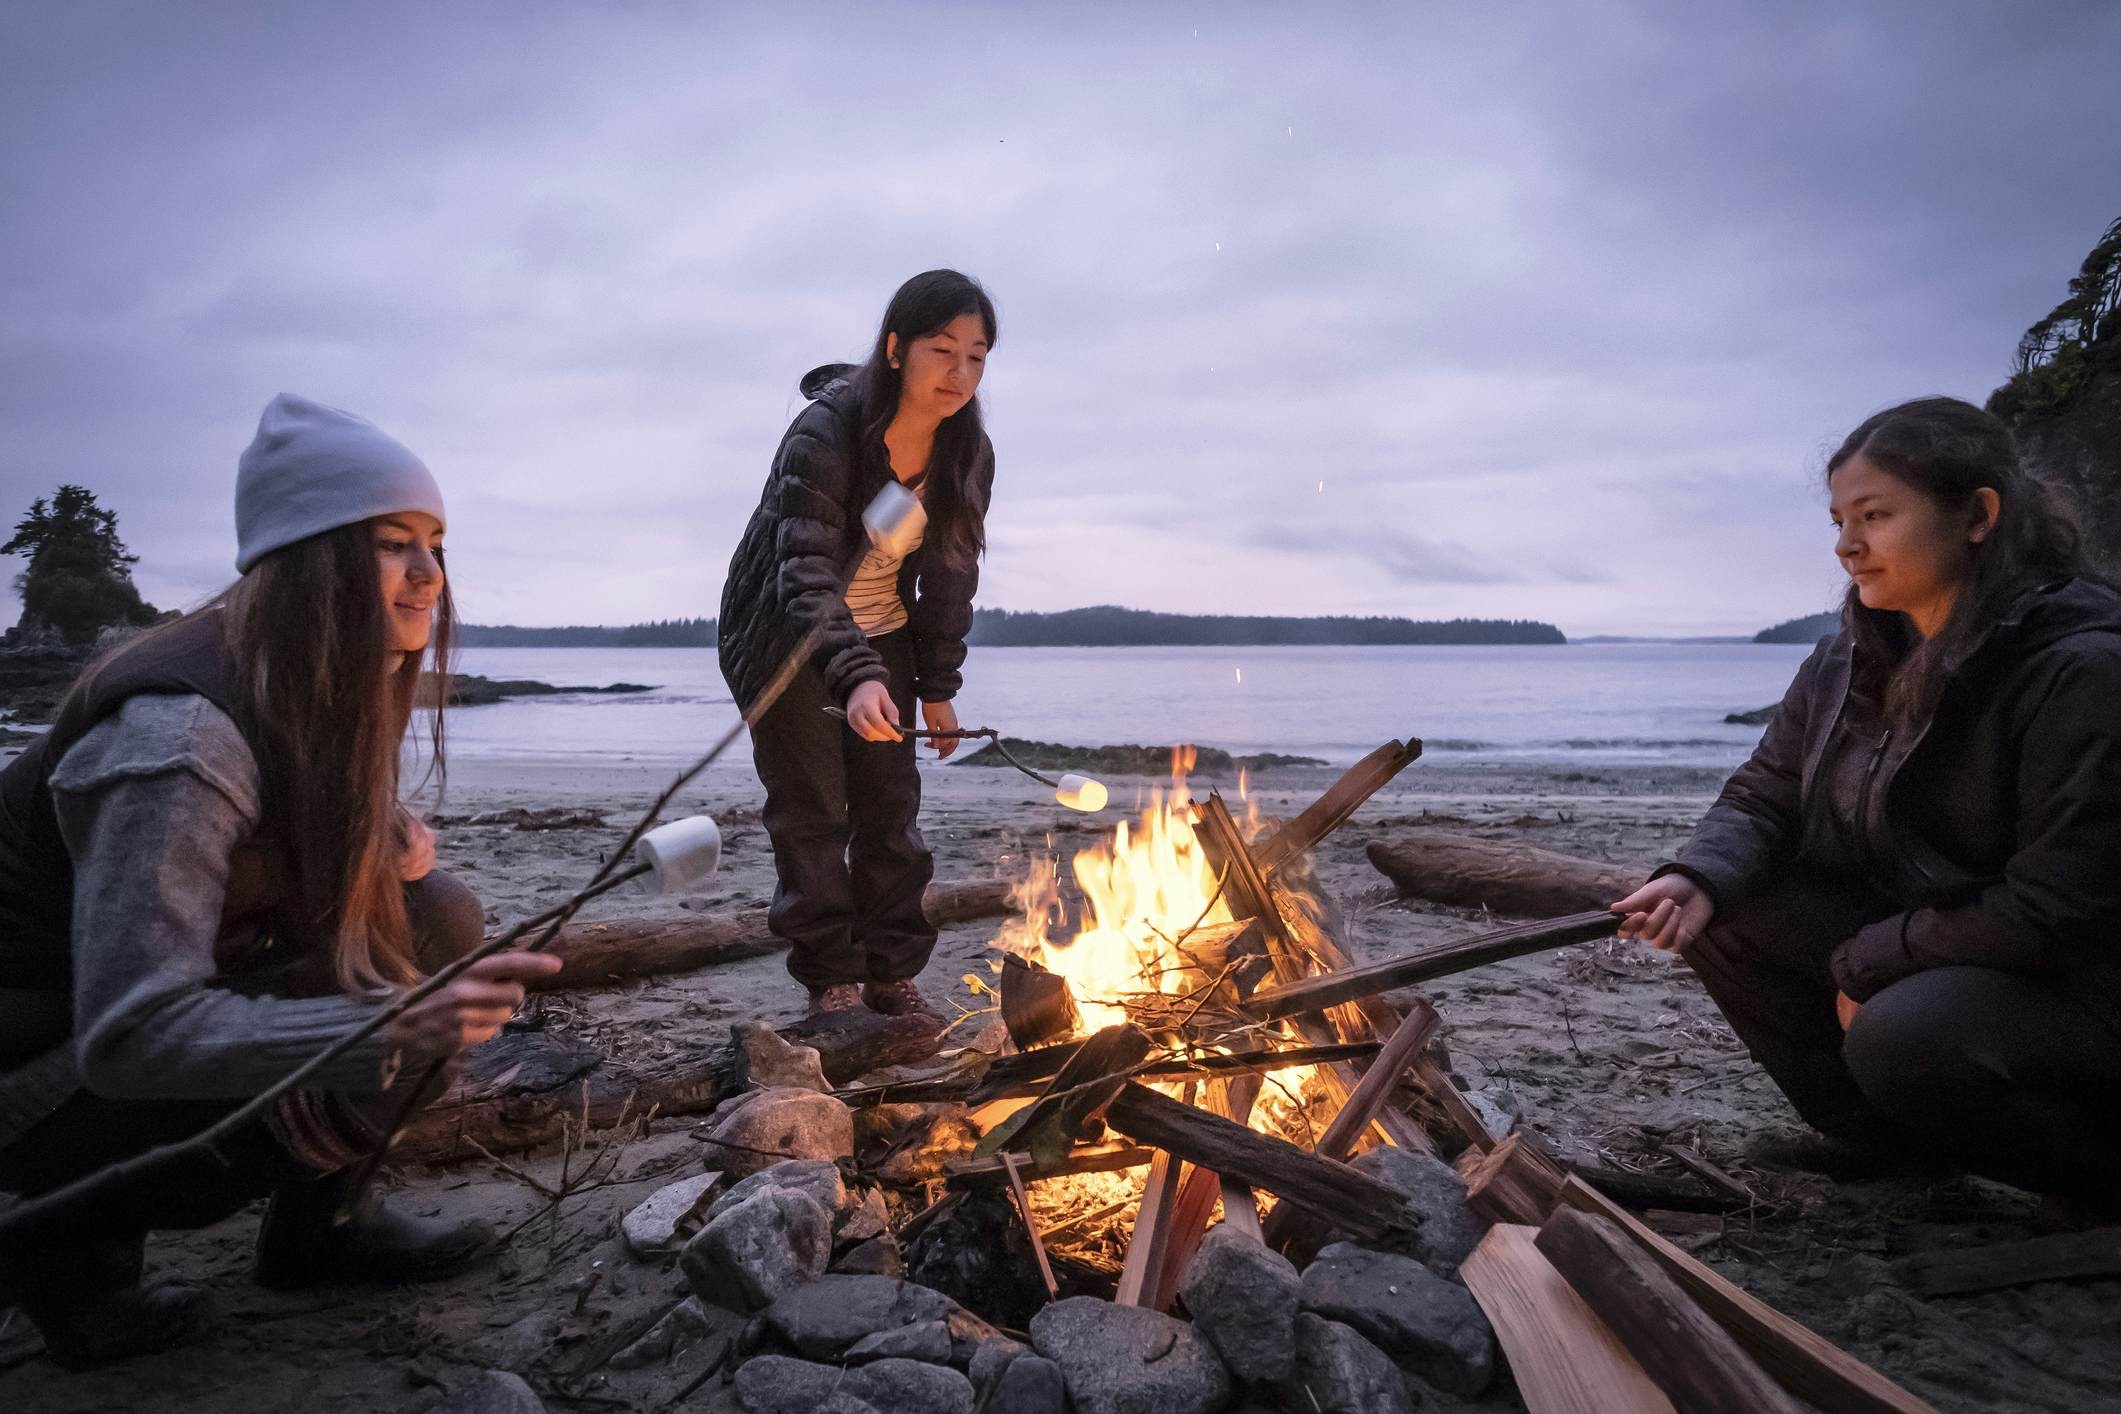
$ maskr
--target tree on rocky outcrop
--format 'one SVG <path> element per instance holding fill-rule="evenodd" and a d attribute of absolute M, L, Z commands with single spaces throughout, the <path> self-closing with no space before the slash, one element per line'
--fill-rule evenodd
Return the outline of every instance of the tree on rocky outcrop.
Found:
<path fill-rule="evenodd" d="M 33 641 L 54 638 L 74 647 L 92 645 L 106 627 L 139 627 L 154 622 L 158 612 L 142 599 L 131 578 L 131 566 L 137 561 L 118 536 L 116 513 L 99 505 L 93 491 L 66 483 L 52 497 L 36 499 L 0 553 L 26 557 L 29 566 L 14 581 L 22 597 L 22 615 L 10 638 Z"/>
<path fill-rule="evenodd" d="M 2080 503 L 2093 552 L 2109 571 L 2121 570 L 2121 219 L 2108 226 L 2070 281 L 2066 298 L 2025 332 L 2016 354 L 2014 375 L 1990 397 L 1987 407 L 2010 425 L 2031 461 L 2070 489 Z"/>

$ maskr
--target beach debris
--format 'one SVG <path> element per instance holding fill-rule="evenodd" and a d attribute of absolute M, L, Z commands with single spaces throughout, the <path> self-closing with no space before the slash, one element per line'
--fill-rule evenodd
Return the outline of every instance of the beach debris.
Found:
<path fill-rule="evenodd" d="M 1479 908 L 1504 916 L 1546 919 L 1604 908 L 1638 888 L 1643 879 L 1639 870 L 1510 841 L 1489 839 L 1440 829 L 1424 828 L 1395 833 L 1388 841 L 1373 841 L 1364 850 L 1372 865 L 1405 894 L 1453 906 Z"/>

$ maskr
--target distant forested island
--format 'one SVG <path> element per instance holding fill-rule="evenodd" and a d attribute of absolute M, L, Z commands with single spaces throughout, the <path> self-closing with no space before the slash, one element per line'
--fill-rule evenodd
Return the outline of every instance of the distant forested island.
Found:
<path fill-rule="evenodd" d="M 977 646 L 1179 646 L 1564 644 L 1567 640 L 1556 626 L 1536 621 L 1471 619 L 1424 621 L 1392 617 L 1283 617 L 1168 614 L 1105 605 L 1050 613 L 978 609 L 967 642 Z M 682 619 L 618 627 L 538 627 L 461 625 L 457 640 L 465 647 L 713 647 L 717 638 L 715 619 Z"/>
<path fill-rule="evenodd" d="M 1838 631 L 1840 627 L 1840 614 L 1838 610 L 1787 620 L 1755 634 L 1751 642 L 1765 644 L 1811 644 Z"/>
<path fill-rule="evenodd" d="M 582 626 L 548 627 L 525 627 L 509 625 L 458 625 L 456 642 L 465 647 L 715 647 L 717 621 L 712 618 L 662 620 L 620 627 Z"/>

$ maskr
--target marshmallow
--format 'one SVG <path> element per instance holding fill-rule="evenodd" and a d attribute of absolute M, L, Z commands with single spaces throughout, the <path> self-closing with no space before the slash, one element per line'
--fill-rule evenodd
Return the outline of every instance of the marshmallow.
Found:
<path fill-rule="evenodd" d="M 673 821 L 648 832 L 636 845 L 636 857 L 650 869 L 642 881 L 645 892 L 664 895 L 680 892 L 711 880 L 718 872 L 722 843 L 718 827 L 711 817 L 700 815 Z"/>

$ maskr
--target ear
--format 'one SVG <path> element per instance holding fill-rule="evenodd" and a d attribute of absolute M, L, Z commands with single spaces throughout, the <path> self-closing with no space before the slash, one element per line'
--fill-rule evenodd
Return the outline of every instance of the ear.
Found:
<path fill-rule="evenodd" d="M 900 351 L 899 338 L 896 333 L 887 333 L 886 355 L 888 364 L 895 369 L 900 363 Z"/>
<path fill-rule="evenodd" d="M 1996 526 L 2000 513 L 2001 503 L 1999 494 L 1993 487 L 1979 487 L 1973 493 L 1973 523 L 1969 526 L 1968 536 L 1971 543 L 1978 543 L 1986 539 Z"/>

